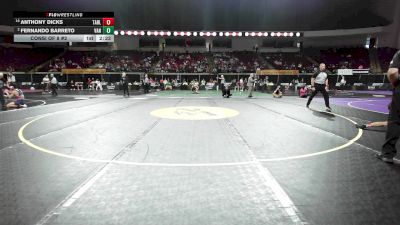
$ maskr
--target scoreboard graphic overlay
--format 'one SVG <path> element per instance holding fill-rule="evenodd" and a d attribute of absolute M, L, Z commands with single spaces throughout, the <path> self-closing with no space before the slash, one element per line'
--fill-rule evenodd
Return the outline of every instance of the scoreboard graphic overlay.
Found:
<path fill-rule="evenodd" d="M 18 11 L 14 13 L 14 42 L 114 42 L 114 25 L 115 21 L 113 12 L 28 12 Z"/>

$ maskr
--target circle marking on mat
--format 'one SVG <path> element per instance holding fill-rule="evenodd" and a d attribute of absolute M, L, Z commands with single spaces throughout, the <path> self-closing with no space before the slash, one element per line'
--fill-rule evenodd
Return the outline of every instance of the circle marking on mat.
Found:
<path fill-rule="evenodd" d="M 239 115 L 239 112 L 235 110 L 226 108 L 218 107 L 193 106 L 192 106 L 184 106 L 180 107 L 175 107 L 163 108 L 155 110 L 150 113 L 153 116 L 166 119 L 181 120 L 209 120 L 229 118 Z"/>
<path fill-rule="evenodd" d="M 347 104 L 349 107 L 365 111 L 373 112 L 381 114 L 389 114 L 388 112 L 386 113 L 387 112 L 382 112 L 374 110 L 364 108 L 355 106 L 352 104 L 356 103 L 360 103 L 373 102 L 379 101 L 378 102 L 381 100 L 356 100 L 358 101 L 353 101 L 347 102 Z"/>
<path fill-rule="evenodd" d="M 90 158 L 83 157 L 65 154 L 54 151 L 34 144 L 29 140 L 25 138 L 24 133 L 25 130 L 28 126 L 37 121 L 49 116 L 51 115 L 45 115 L 36 118 L 28 122 L 21 127 L 18 132 L 18 137 L 22 143 L 23 143 L 37 151 L 48 154 L 56 156 L 70 159 L 90 162 L 97 163 L 109 163 L 125 165 L 142 166 L 165 167 L 213 167 L 230 166 L 234 166 L 247 165 L 262 162 L 284 161 L 291 160 L 307 158 L 318 156 L 341 150 L 353 144 L 362 137 L 363 133 L 363 129 L 358 129 L 357 135 L 346 143 L 339 146 L 318 152 L 294 156 L 278 158 L 258 159 L 250 161 L 229 162 L 215 163 L 153 163 L 137 162 L 117 160 L 106 160 Z M 342 118 L 356 125 L 356 122 L 344 116 L 333 113 L 329 113 Z"/>

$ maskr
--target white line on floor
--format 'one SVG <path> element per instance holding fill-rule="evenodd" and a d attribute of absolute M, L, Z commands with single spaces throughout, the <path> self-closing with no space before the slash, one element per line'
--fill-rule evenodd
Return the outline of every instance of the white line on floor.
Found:
<path fill-rule="evenodd" d="M 372 112 L 373 112 L 381 114 L 389 114 L 387 113 L 381 112 L 367 109 L 358 107 L 351 105 L 354 103 L 360 103 L 365 102 L 380 101 L 378 100 L 364 100 L 360 101 L 352 101 L 347 103 L 348 106 L 354 108 L 361 110 Z"/>
<path fill-rule="evenodd" d="M 78 100 L 88 100 L 91 98 L 87 97 L 76 97 L 73 99 Z"/>
<path fill-rule="evenodd" d="M 95 176 L 91 177 L 85 181 L 79 186 L 69 195 L 56 206 L 49 212 L 40 219 L 36 224 L 37 225 L 42 225 L 47 224 L 52 217 L 57 214 L 61 214 L 61 212 L 69 207 L 77 200 L 90 188 L 91 188 L 98 179 L 105 174 L 110 164 L 107 164 L 107 165 L 103 167 L 98 171 L 96 172 Z"/>
<path fill-rule="evenodd" d="M 228 124 L 235 132 L 237 136 L 244 144 L 244 146 L 248 153 L 250 158 L 254 163 L 259 172 L 259 174 L 263 177 L 265 181 L 265 185 L 271 189 L 272 193 L 280 203 L 283 208 L 294 224 L 306 224 L 300 219 L 298 210 L 295 206 L 293 202 L 273 176 L 267 168 L 263 166 L 257 158 L 244 138 L 232 123 L 232 122 L 228 120 Z"/>
<path fill-rule="evenodd" d="M 135 97 L 133 98 L 127 98 L 130 100 L 144 100 L 149 98 L 139 97 Z"/>

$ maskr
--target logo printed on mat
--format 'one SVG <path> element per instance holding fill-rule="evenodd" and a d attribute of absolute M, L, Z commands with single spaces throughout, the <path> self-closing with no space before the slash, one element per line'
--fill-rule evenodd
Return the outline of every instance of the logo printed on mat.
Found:
<path fill-rule="evenodd" d="M 239 113 L 238 111 L 231 109 L 219 107 L 215 107 L 193 106 L 185 106 L 183 107 L 172 107 L 159 109 L 155 110 L 150 113 L 152 116 L 169 119 L 182 120 L 210 120 L 228 118 L 237 116 Z"/>

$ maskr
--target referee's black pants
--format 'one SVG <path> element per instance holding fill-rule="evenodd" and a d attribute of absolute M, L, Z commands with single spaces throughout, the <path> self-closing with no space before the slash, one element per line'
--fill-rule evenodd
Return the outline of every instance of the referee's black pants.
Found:
<path fill-rule="evenodd" d="M 51 84 L 52 97 L 53 96 L 58 96 L 57 89 L 56 91 L 57 87 L 57 84 Z"/>
<path fill-rule="evenodd" d="M 309 106 L 311 102 L 317 93 L 320 92 L 322 93 L 324 98 L 325 104 L 326 107 L 330 107 L 329 104 L 329 95 L 326 90 L 324 84 L 315 84 L 315 90 L 313 91 L 312 92 L 308 100 L 307 105 L 308 106 Z"/>
<path fill-rule="evenodd" d="M 123 84 L 124 97 L 126 95 L 129 97 L 130 96 L 129 91 L 128 84 Z"/>
<path fill-rule="evenodd" d="M 388 158 L 392 158 L 396 156 L 397 153 L 396 144 L 398 142 L 400 134 L 400 87 L 397 87 L 394 92 L 393 94 L 393 98 L 391 103 L 390 108 L 388 119 L 388 124 L 386 134 L 386 138 L 385 142 L 382 147 L 382 155 Z"/>
<path fill-rule="evenodd" d="M 149 93 L 150 85 L 150 84 L 145 83 L 144 86 L 144 92 L 145 94 Z"/>
<path fill-rule="evenodd" d="M 223 85 L 221 86 L 222 96 L 225 97 L 230 97 L 231 95 L 230 91 L 230 87 L 226 87 Z"/>

